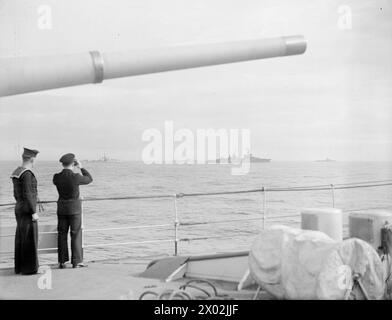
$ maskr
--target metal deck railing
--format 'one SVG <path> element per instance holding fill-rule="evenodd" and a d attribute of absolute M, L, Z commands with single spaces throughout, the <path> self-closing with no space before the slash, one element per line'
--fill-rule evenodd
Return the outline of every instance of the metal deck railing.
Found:
<path fill-rule="evenodd" d="M 88 229 L 85 228 L 82 222 L 83 248 L 132 245 L 143 244 L 149 244 L 167 242 L 172 242 L 174 246 L 174 255 L 178 255 L 178 247 L 180 242 L 213 239 L 231 238 L 234 235 L 226 236 L 210 236 L 183 238 L 179 238 L 179 230 L 181 226 L 185 227 L 190 226 L 216 224 L 238 223 L 248 221 L 254 221 L 261 220 L 263 229 L 266 226 L 268 202 L 267 194 L 274 192 L 292 192 L 315 191 L 331 191 L 331 206 L 335 208 L 335 194 L 336 190 L 363 188 L 368 188 L 392 186 L 392 180 L 379 180 L 377 181 L 369 181 L 340 184 L 331 184 L 307 186 L 285 187 L 270 187 L 264 186 L 258 189 L 195 193 L 184 193 L 153 195 L 111 197 L 87 197 L 82 199 L 83 202 L 96 201 L 109 201 L 151 199 L 173 199 L 174 214 L 172 223 L 161 224 L 128 226 Z M 262 215 L 258 217 L 218 220 L 181 222 L 178 207 L 178 202 L 179 198 L 210 196 L 237 194 L 248 194 L 251 193 L 259 193 L 262 197 Z M 164 228 L 172 229 L 173 237 L 166 239 L 102 243 L 90 244 L 86 245 L 84 242 L 84 234 L 88 232 L 114 231 L 119 230 L 145 229 L 151 229 Z M 392 200 L 391 206 L 383 207 L 372 207 L 343 210 L 349 212 L 374 209 L 383 209 L 392 208 Z M 269 217 L 270 221 L 291 218 L 298 218 L 298 215 L 292 215 Z M 44 204 L 55 203 L 58 201 L 52 200 L 47 201 L 39 201 L 39 204 Z M 3 203 L 0 207 L 12 206 L 16 203 Z M 57 231 L 51 232 L 40 232 L 40 234 L 57 234 Z M 58 248 L 46 248 L 39 251 L 46 251 L 55 250 Z M 0 235 L 0 237 L 8 237 L 14 235 Z M 82 211 L 82 220 L 83 222 L 83 209 Z"/>

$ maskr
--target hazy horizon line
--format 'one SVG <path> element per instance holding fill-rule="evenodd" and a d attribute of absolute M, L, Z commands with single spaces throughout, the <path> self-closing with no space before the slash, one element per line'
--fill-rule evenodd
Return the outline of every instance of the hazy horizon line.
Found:
<path fill-rule="evenodd" d="M 318 162 L 323 163 L 328 162 L 326 163 L 343 162 L 392 162 L 392 158 L 391 160 L 339 160 L 325 161 L 325 159 L 309 160 L 298 159 L 296 160 L 275 160 L 271 159 L 271 161 L 266 163 L 261 163 L 264 164 L 275 162 Z M 230 165 L 230 163 L 215 163 L 214 160 L 208 160 L 204 163 L 197 163 L 195 160 L 195 163 L 154 163 L 151 165 L 198 165 L 213 164 Z M 130 160 L 116 159 L 114 160 L 105 161 L 95 160 L 79 160 L 83 163 L 102 163 L 106 162 L 108 163 L 125 162 L 130 162 L 145 163 L 141 160 Z M 51 159 L 40 159 L 36 162 L 59 162 L 59 160 Z M 0 162 L 21 162 L 21 160 L 1 159 L 0 158 Z M 232 164 L 235 165 L 235 163 Z"/>

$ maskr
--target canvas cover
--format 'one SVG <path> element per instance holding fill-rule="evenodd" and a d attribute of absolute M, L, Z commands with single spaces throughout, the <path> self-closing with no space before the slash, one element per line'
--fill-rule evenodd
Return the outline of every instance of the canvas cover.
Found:
<path fill-rule="evenodd" d="M 252 276 L 261 287 L 279 299 L 344 299 L 353 286 L 353 275 L 358 274 L 367 293 L 371 299 L 379 299 L 383 297 L 385 278 L 382 262 L 377 253 L 370 245 L 359 239 L 349 239 L 339 242 L 332 239 L 322 232 L 297 229 L 284 226 L 277 226 L 262 231 L 253 244 L 249 256 L 249 267 Z"/>

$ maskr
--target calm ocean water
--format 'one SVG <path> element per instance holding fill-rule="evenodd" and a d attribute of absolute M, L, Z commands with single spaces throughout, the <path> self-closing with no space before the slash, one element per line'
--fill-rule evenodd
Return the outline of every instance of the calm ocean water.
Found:
<path fill-rule="evenodd" d="M 249 174 L 241 176 L 232 176 L 230 165 L 147 165 L 135 162 L 87 162 L 83 165 L 89 170 L 95 180 L 91 185 L 81 187 L 81 194 L 85 197 L 110 197 L 202 192 L 230 191 L 254 189 L 263 187 L 306 186 L 392 179 L 392 163 L 386 162 L 287 162 L 253 163 Z M 179 242 L 179 253 L 207 253 L 247 249 L 262 225 L 262 216 L 263 198 L 262 194 L 243 194 L 178 198 L 178 212 L 181 223 L 223 220 L 224 224 L 217 223 L 192 226 L 180 226 L 179 238 L 208 237 L 226 237 L 221 239 L 214 239 Z M 109 228 L 166 224 L 173 225 L 174 213 L 174 199 L 144 199 L 140 200 L 84 202 L 84 229 Z M 267 193 L 267 225 L 283 222 L 293 226 L 298 225 L 300 209 L 306 207 L 322 207 L 331 206 L 332 202 L 331 191 L 286 192 Z M 335 206 L 347 210 L 363 209 L 371 207 L 385 207 L 392 208 L 392 186 L 384 187 L 342 190 L 335 190 Z M 85 248 L 85 260 L 93 260 L 109 258 L 159 256 L 173 253 L 173 242 L 161 242 L 156 243 L 134 244 Z M 85 245 L 132 242 L 172 239 L 174 235 L 173 226 L 153 229 L 146 228 L 126 230 L 90 232 L 85 232 Z M 34 170 L 38 179 L 39 196 L 41 200 L 56 200 L 57 196 L 52 180 L 53 174 L 61 170 L 59 163 L 38 161 Z M 0 162 L 0 203 L 13 202 L 12 183 L 9 176 L 18 163 L 14 162 Z M 40 224 L 56 224 L 56 204 L 48 204 L 40 215 Z M 0 221 L 3 226 L 15 225 L 13 207 L 0 207 Z M 56 261 L 55 255 L 41 255 L 43 261 Z M 230 219 L 260 218 L 260 220 L 229 222 Z M 279 219 L 279 216 L 294 215 L 290 218 Z"/>

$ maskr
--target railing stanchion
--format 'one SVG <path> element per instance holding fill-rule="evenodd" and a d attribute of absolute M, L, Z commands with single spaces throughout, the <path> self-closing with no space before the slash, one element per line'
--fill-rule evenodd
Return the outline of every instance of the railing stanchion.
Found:
<path fill-rule="evenodd" d="M 178 195 L 176 193 L 174 196 L 174 206 L 175 212 L 174 229 L 174 255 L 177 256 L 178 254 L 178 233 L 179 221 L 178 216 L 177 199 Z"/>
<path fill-rule="evenodd" d="M 329 185 L 331 186 L 332 200 L 332 206 L 334 209 L 335 205 L 335 193 L 334 186 L 333 184 Z"/>
<path fill-rule="evenodd" d="M 262 190 L 263 194 L 263 213 L 262 224 L 262 228 L 265 229 L 266 220 L 266 216 L 267 200 L 266 187 L 263 186 Z"/>
<path fill-rule="evenodd" d="M 81 231 L 82 235 L 81 233 L 82 241 L 82 251 L 84 247 L 84 218 L 83 201 L 83 197 L 81 197 Z M 83 253 L 82 254 L 83 256 Z"/>

